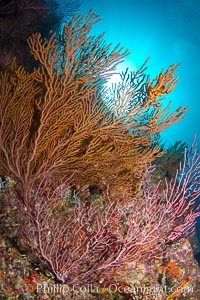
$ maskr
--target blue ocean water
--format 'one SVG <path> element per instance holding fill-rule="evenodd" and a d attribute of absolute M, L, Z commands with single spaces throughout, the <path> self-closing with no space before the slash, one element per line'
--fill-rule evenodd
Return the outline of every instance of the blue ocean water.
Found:
<path fill-rule="evenodd" d="M 200 83 L 199 79 L 200 61 L 199 57 L 200 49 L 200 0 L 165 0 L 167 1 L 147 0 L 125 0 L 121 1 L 113 0 L 82 0 L 81 12 L 87 14 L 91 8 L 103 19 L 98 24 L 94 25 L 93 32 L 95 35 L 105 31 L 105 38 L 108 43 L 112 42 L 115 45 L 120 42 L 124 47 L 129 49 L 131 53 L 125 60 L 123 64 L 119 66 L 119 70 L 125 70 L 127 66 L 132 70 L 139 68 L 149 55 L 151 60 L 148 63 L 148 71 L 152 78 L 160 72 L 162 68 L 166 68 L 171 64 L 180 64 L 177 73 L 179 81 L 173 92 L 165 100 L 172 100 L 172 109 L 177 109 L 179 105 L 190 106 L 190 110 L 186 113 L 186 117 L 181 121 L 163 132 L 162 136 L 167 145 L 172 144 L 179 139 L 191 145 L 195 132 L 197 136 L 198 145 L 200 145 L 200 129 L 199 122 L 200 108 L 199 89 Z"/>

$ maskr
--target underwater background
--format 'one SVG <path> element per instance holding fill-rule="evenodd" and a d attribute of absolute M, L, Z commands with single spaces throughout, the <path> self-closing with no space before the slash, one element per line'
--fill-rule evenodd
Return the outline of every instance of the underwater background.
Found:
<path fill-rule="evenodd" d="M 1 77 L 0 136 L 0 255 L 3 259 L 0 265 L 0 286 L 9 299 L 45 299 L 37 288 L 48 280 L 54 288 L 55 284 L 84 285 L 89 282 L 98 283 L 102 289 L 99 297 L 98 290 L 90 293 L 90 299 L 108 299 L 115 297 L 106 291 L 113 279 L 121 287 L 135 283 L 139 286 L 146 282 L 150 286 L 170 288 L 162 291 L 163 299 L 170 300 L 181 293 L 171 291 L 175 286 L 182 291 L 188 286 L 183 299 L 198 300 L 199 296 L 190 297 L 193 286 L 195 295 L 200 295 L 200 221 L 194 236 L 189 240 L 186 232 L 194 228 L 194 221 L 200 214 L 194 201 L 200 196 L 200 153 L 193 147 L 187 151 L 184 166 L 175 177 L 176 171 L 183 158 L 185 143 L 190 146 L 196 133 L 198 148 L 200 143 L 198 88 L 199 55 L 200 1 L 159 1 L 75 0 L 2 0 L 0 8 L 0 68 L 3 72 Z M 176 113 L 170 122 L 175 123 L 184 111 L 184 107 L 190 107 L 183 120 L 161 133 L 162 141 L 158 138 L 155 145 L 151 141 L 150 131 L 139 127 L 144 112 L 142 106 L 134 112 L 134 126 L 129 131 L 125 130 L 126 122 L 119 122 L 127 108 L 122 100 L 122 109 L 116 102 L 104 110 L 98 89 L 104 91 L 102 85 L 105 81 L 99 79 L 107 64 L 119 56 L 126 59 L 117 68 L 118 72 L 139 70 L 149 56 L 146 72 L 151 79 L 174 63 L 180 65 L 176 74 L 179 78 L 178 84 L 166 98 L 166 106 L 171 99 L 171 111 Z M 131 52 L 129 56 L 117 53 L 110 58 L 110 54 L 94 44 L 93 36 L 89 44 L 85 34 L 92 28 L 92 35 L 97 36 L 104 32 L 105 45 L 112 43 L 113 47 L 119 43 Z M 155 133 L 162 131 L 161 113 L 154 121 L 148 110 L 143 122 Z M 165 85 L 156 89 L 150 84 L 145 95 L 151 100 L 165 94 L 169 86 L 165 77 Z M 80 30 L 81 16 L 66 24 L 65 30 L 62 35 L 61 25 L 69 21 L 73 15 L 79 12 L 85 14 L 87 22 Z M 133 299 L 133 293 L 121 291 L 118 299 Z M 160 157 L 157 143 L 165 143 L 166 153 Z M 111 261 L 117 261 L 120 270 L 110 271 Z M 118 81 L 119 75 L 115 74 L 106 84 L 110 85 Z M 80 299 L 74 291 L 64 299 Z M 48 37 L 57 31 L 58 44 Z M 91 8 L 102 20 L 95 25 L 96 16 L 89 12 Z M 146 263 L 151 256 L 156 258 L 149 267 Z M 47 38 L 44 44 L 36 32 Z M 159 108 L 159 102 L 155 102 L 152 107 Z M 46 299 L 61 299 L 49 295 Z M 16 56 L 16 63 L 11 64 L 13 56 Z M 133 96 L 138 95 L 133 85 Z M 5 103 L 10 105 L 7 113 Z M 62 181 L 62 174 L 68 179 Z M 121 254 L 123 260 L 116 260 Z M 142 298 L 147 291 L 141 291 Z M 18 64 L 25 67 L 26 73 Z M 104 266 L 106 272 L 100 273 Z M 29 259 L 34 262 L 30 267 Z M 136 102 L 132 102 L 134 111 Z M 123 253 L 128 253 L 125 260 Z"/>
<path fill-rule="evenodd" d="M 119 67 L 119 71 L 125 70 L 127 67 L 131 70 L 138 69 L 144 62 L 146 58 L 150 56 L 147 73 L 153 78 L 162 68 L 166 68 L 171 64 L 180 64 L 177 73 L 179 80 L 177 85 L 167 99 L 172 101 L 172 110 L 177 109 L 178 105 L 191 106 L 185 118 L 178 123 L 171 126 L 162 133 L 163 141 L 168 145 L 175 143 L 178 139 L 190 145 L 195 134 L 197 134 L 197 143 L 200 144 L 199 107 L 199 78 L 200 62 L 199 58 L 200 48 L 200 0 L 168 0 L 164 1 L 150 0 L 143 0 L 139 1 L 131 0 L 118 1 L 114 0 L 86 0 L 82 2 L 80 9 L 86 15 L 91 7 L 95 13 L 99 14 L 102 20 L 94 26 L 92 33 L 99 34 L 105 31 L 105 36 L 106 42 L 116 44 L 120 42 L 122 46 L 129 49 L 131 53 Z M 117 80 L 114 77 L 112 81 Z"/>

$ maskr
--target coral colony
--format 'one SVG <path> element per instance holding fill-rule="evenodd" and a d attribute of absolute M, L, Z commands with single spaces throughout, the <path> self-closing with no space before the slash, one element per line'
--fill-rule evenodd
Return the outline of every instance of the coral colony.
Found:
<path fill-rule="evenodd" d="M 132 293 L 134 284 L 144 284 L 138 274 L 153 274 L 149 284 L 161 289 L 166 298 L 179 295 L 183 288 L 187 287 L 192 281 L 190 274 L 186 275 L 176 261 L 170 258 L 174 252 L 189 250 L 188 239 L 194 232 L 196 218 L 200 215 L 199 206 L 196 201 L 200 193 L 200 156 L 194 145 L 191 150 L 179 143 L 175 147 L 174 154 L 160 146 L 160 132 L 166 128 L 182 119 L 188 108 L 181 106 L 171 113 L 162 96 L 171 92 L 178 81 L 174 74 L 178 65 L 170 65 L 167 70 L 162 70 L 154 80 L 147 75 L 146 61 L 138 71 L 122 73 L 120 82 L 110 89 L 105 89 L 105 83 L 128 52 L 118 45 L 113 49 L 103 41 L 103 35 L 95 37 L 90 35 L 91 26 L 98 21 L 98 17 L 91 11 L 87 17 L 77 16 L 66 24 L 60 37 L 43 38 L 39 32 L 27 38 L 31 53 L 39 65 L 32 71 L 28 71 L 14 60 L 1 72 L 0 79 L 1 90 L 0 113 L 0 173 L 4 179 L 1 201 L 5 210 L 12 212 L 12 218 L 17 226 L 17 232 L 15 239 L 19 249 L 37 265 L 41 273 L 49 272 L 56 286 L 62 284 L 73 291 L 73 287 L 92 285 L 96 288 L 91 293 L 104 293 L 106 288 L 112 286 L 111 292 L 126 297 Z M 175 284 L 177 289 L 167 293 L 163 288 Z M 38 294 L 44 288 L 49 288 L 44 283 L 38 283 Z M 160 172 L 167 161 L 169 172 Z M 146 293 L 140 289 L 140 296 Z M 17 207 L 13 214 L 12 207 Z"/>

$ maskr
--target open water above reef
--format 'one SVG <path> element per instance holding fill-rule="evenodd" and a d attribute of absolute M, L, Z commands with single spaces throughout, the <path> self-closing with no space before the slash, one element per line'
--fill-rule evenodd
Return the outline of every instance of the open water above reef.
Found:
<path fill-rule="evenodd" d="M 177 74 L 179 78 L 178 84 L 172 93 L 167 98 L 172 101 L 172 108 L 175 109 L 181 104 L 185 106 L 190 106 L 190 110 L 186 113 L 186 118 L 179 123 L 172 126 L 162 134 L 163 138 L 170 144 L 180 139 L 185 142 L 191 144 L 194 134 L 197 133 L 198 143 L 200 145 L 200 137 L 199 114 L 200 107 L 199 102 L 199 78 L 200 62 L 199 58 L 200 44 L 200 37 L 199 33 L 200 25 L 200 0 L 166 0 L 168 1 L 144 0 L 139 1 L 133 0 L 123 0 L 125 1 L 107 0 L 96 1 L 90 0 L 82 1 L 81 11 L 85 14 L 92 8 L 103 20 L 95 25 L 93 31 L 96 34 L 104 31 L 107 42 L 112 42 L 114 45 L 120 42 L 123 46 L 131 51 L 131 55 L 127 57 L 123 65 L 119 67 L 119 70 L 125 69 L 128 65 L 129 69 L 139 68 L 148 56 L 151 58 L 148 64 L 148 70 L 152 77 L 156 75 L 162 69 L 173 63 L 180 64 Z"/>

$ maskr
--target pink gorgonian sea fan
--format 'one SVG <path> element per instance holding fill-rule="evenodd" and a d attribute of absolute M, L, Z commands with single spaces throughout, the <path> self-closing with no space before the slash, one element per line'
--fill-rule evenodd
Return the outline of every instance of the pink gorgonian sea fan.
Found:
<path fill-rule="evenodd" d="M 191 235 L 194 231 L 195 220 L 200 214 L 199 206 L 196 201 L 200 194 L 200 155 L 194 148 L 192 152 L 185 150 L 184 160 L 176 174 L 175 178 L 165 182 L 165 188 L 160 189 L 160 184 L 154 185 L 150 183 L 141 186 L 141 193 L 139 198 L 133 198 L 126 192 L 121 199 L 112 199 L 108 185 L 104 194 L 87 204 L 77 196 L 70 196 L 69 180 L 55 183 L 45 176 L 41 182 L 30 193 L 31 201 L 26 202 L 18 201 L 18 221 L 21 238 L 31 251 L 31 257 L 41 266 L 50 270 L 54 275 L 57 281 L 71 285 L 78 284 L 98 283 L 111 280 L 118 269 L 127 267 L 136 261 L 142 260 L 148 261 L 162 256 L 167 244 L 184 237 Z M 17 198 L 18 194 L 14 193 L 13 197 Z"/>

